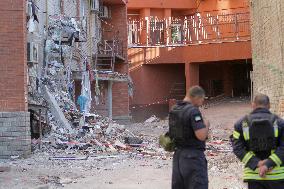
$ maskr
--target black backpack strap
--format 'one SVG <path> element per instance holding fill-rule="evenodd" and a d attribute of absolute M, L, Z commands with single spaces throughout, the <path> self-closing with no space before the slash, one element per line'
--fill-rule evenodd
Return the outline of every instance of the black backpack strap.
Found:
<path fill-rule="evenodd" d="M 250 127 L 253 121 L 253 118 L 251 114 L 246 115 L 246 118 L 245 118 L 248 124 L 248 127 Z"/>
<path fill-rule="evenodd" d="M 184 116 L 185 115 L 188 113 L 190 117 L 191 116 L 191 112 L 194 107 L 192 104 L 187 104 L 184 108 L 184 109 L 183 118 L 184 118 L 183 122 L 189 121 L 184 119 L 188 118 L 186 117 L 188 116 Z"/>
<path fill-rule="evenodd" d="M 187 104 L 184 108 L 185 112 L 189 111 L 189 110 L 193 109 L 194 106 L 191 104 Z"/>

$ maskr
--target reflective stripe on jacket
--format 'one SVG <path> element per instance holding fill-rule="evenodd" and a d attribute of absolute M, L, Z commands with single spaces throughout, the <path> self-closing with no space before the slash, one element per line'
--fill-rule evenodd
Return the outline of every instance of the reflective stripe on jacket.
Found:
<path fill-rule="evenodd" d="M 258 168 L 255 170 L 254 171 L 247 167 L 244 170 L 244 177 L 243 175 L 244 180 L 276 180 L 284 180 L 284 167 L 275 167 L 273 170 L 266 174 L 266 178 L 265 176 L 264 178 L 259 176 L 259 172 Z"/>

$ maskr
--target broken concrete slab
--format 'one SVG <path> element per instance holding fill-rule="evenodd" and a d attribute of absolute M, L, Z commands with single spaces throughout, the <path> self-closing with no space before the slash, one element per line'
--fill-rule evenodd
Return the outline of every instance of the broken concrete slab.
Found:
<path fill-rule="evenodd" d="M 56 100 L 52 94 L 50 93 L 48 88 L 46 87 L 48 86 L 44 86 L 43 89 L 45 98 L 47 101 L 54 116 L 59 123 L 62 124 L 63 127 L 67 129 L 71 132 L 72 130 L 71 126 L 63 113 Z"/>
<path fill-rule="evenodd" d="M 159 118 L 154 115 L 153 115 L 144 122 L 146 123 L 151 123 L 158 122 L 161 120 Z"/>

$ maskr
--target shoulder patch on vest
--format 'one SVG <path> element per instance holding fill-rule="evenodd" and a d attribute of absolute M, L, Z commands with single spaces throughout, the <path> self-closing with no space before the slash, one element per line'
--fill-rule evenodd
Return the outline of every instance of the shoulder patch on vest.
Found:
<path fill-rule="evenodd" d="M 194 118 L 195 122 L 201 121 L 202 119 L 200 115 L 196 115 Z"/>

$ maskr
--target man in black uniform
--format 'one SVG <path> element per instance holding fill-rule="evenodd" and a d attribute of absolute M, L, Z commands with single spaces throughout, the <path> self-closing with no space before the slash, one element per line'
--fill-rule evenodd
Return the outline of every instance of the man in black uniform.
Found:
<path fill-rule="evenodd" d="M 172 189 L 208 189 L 208 180 L 207 161 L 204 154 L 205 148 L 205 142 L 208 136 L 209 122 L 204 120 L 198 107 L 202 105 L 204 101 L 205 93 L 203 89 L 198 86 L 194 86 L 188 91 L 186 96 L 183 101 L 177 103 L 173 108 L 170 113 L 169 118 L 169 137 L 174 141 L 175 149 L 173 160 L 172 185 Z"/>
<path fill-rule="evenodd" d="M 252 104 L 253 110 L 250 114 L 239 120 L 235 125 L 235 129 L 231 138 L 235 155 L 245 164 L 244 173 L 244 181 L 249 183 L 248 184 L 249 189 L 284 189 L 284 168 L 283 164 L 284 160 L 284 120 L 273 114 L 269 110 L 270 106 L 269 97 L 261 94 L 256 96 Z"/>

